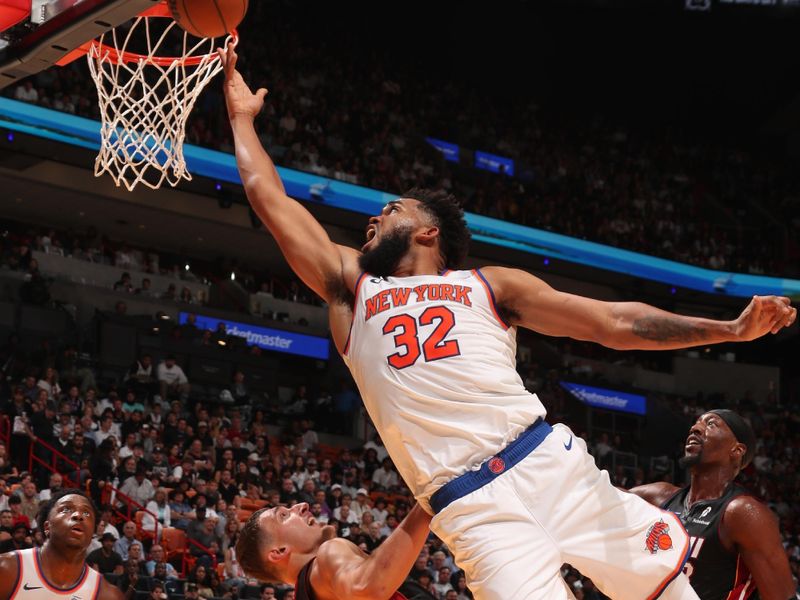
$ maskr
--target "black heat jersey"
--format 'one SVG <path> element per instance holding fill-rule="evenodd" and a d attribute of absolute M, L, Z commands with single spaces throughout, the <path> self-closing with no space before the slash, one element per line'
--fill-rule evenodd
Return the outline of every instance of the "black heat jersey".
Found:
<path fill-rule="evenodd" d="M 732 483 L 718 499 L 697 502 L 687 511 L 685 503 L 690 487 L 682 488 L 661 507 L 678 515 L 690 537 L 690 555 L 684 569 L 694 589 L 701 600 L 758 600 L 759 597 L 752 577 L 739 554 L 725 549 L 719 538 L 719 527 L 728 503 L 737 496 L 750 494 L 747 490 Z"/>

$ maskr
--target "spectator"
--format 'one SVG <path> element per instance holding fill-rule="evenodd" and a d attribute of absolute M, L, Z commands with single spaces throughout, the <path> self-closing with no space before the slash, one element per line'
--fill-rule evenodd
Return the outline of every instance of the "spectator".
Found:
<path fill-rule="evenodd" d="M 219 550 L 219 544 L 214 530 L 215 526 L 214 520 L 206 517 L 205 508 L 198 508 L 196 511 L 196 519 L 190 526 L 187 531 L 187 538 L 193 542 L 189 544 L 189 553 L 198 560 L 198 565 L 209 566 L 213 563 L 213 559 L 217 554 Z"/>
<path fill-rule="evenodd" d="M 171 510 L 167 500 L 167 490 L 161 487 L 154 491 L 154 497 L 146 505 L 146 512 L 142 520 L 142 530 L 150 532 L 157 533 L 156 539 L 160 538 L 164 527 L 171 527 Z M 156 519 L 158 523 L 158 529 L 156 532 Z"/>
<path fill-rule="evenodd" d="M 110 533 L 105 533 L 100 537 L 101 547 L 91 552 L 87 557 L 87 564 L 99 572 L 105 574 L 111 574 L 119 576 L 123 574 L 124 570 L 122 557 L 114 549 L 114 545 L 117 539 Z"/>
<path fill-rule="evenodd" d="M 123 272 L 120 279 L 113 286 L 114 291 L 120 291 L 128 293 L 132 293 L 134 291 L 132 283 L 130 274 L 126 272 Z M 115 311 L 118 313 L 120 311 Z"/>
<path fill-rule="evenodd" d="M 26 549 L 33 547 L 31 537 L 30 530 L 22 523 L 17 523 L 12 527 L 11 534 L 11 538 L 0 543 L 0 554 Z"/>
<path fill-rule="evenodd" d="M 384 491 L 388 490 L 392 490 L 398 486 L 398 477 L 396 472 L 394 469 L 391 459 L 387 457 L 382 462 L 381 468 L 375 470 L 372 480 L 376 489 Z"/>
<path fill-rule="evenodd" d="M 113 548 L 116 553 L 119 554 L 123 561 L 127 563 L 129 556 L 130 547 L 133 545 L 142 545 L 135 537 L 136 531 L 136 524 L 132 521 L 127 521 L 123 527 L 123 535 L 114 544 Z"/>
<path fill-rule="evenodd" d="M 161 398 L 166 399 L 172 396 L 177 396 L 183 402 L 187 401 L 190 391 L 190 385 L 186 376 L 181 367 L 176 364 L 175 356 L 169 355 L 163 362 L 158 365 L 157 376 L 159 381 Z"/>
<path fill-rule="evenodd" d="M 31 481 L 27 481 L 22 484 L 20 497 L 21 501 L 20 507 L 21 513 L 27 517 L 31 526 L 36 526 L 36 517 L 37 519 L 40 503 L 37 492 L 36 485 Z"/>
<path fill-rule="evenodd" d="M 4 509 L 0 511 L 0 542 L 2 542 L 11 539 L 13 528 L 13 516 L 10 510 Z"/>
<path fill-rule="evenodd" d="M 62 474 L 55 472 L 50 475 L 49 482 L 49 488 L 43 490 L 39 493 L 38 502 L 44 502 L 50 499 L 55 494 L 62 489 L 63 481 Z"/>
<path fill-rule="evenodd" d="M 141 575 L 139 563 L 134 559 L 129 559 L 124 561 L 124 573 L 119 579 L 117 585 L 125 596 L 125 600 L 134 600 L 138 592 L 143 592 L 149 595 L 150 587 L 148 579 Z"/>
<path fill-rule="evenodd" d="M 172 497 L 169 503 L 170 507 L 170 519 L 173 527 L 186 531 L 191 523 L 196 517 L 191 507 L 185 500 L 185 493 L 180 489 L 174 489 L 171 495 Z"/>
<path fill-rule="evenodd" d="M 158 578 L 156 575 L 156 567 L 159 565 L 164 565 L 164 579 L 178 579 L 178 574 L 173 565 L 169 563 L 165 562 L 166 556 L 163 547 L 156 543 L 150 548 L 150 560 L 145 563 L 146 572 L 149 576 Z"/>
<path fill-rule="evenodd" d="M 147 506 L 150 501 L 155 496 L 155 489 L 151 481 L 147 478 L 146 467 L 140 464 L 136 467 L 135 476 L 127 478 L 120 489 L 120 492 L 142 506 Z"/>

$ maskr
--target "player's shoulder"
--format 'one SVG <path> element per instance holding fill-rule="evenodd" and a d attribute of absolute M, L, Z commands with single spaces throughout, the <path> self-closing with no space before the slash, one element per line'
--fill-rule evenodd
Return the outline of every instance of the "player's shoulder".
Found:
<path fill-rule="evenodd" d="M 97 596 L 96 595 L 97 600 L 124 600 L 125 597 L 120 589 L 108 582 L 102 575 L 98 574 L 100 578 L 99 588 Z"/>
<path fill-rule="evenodd" d="M 723 518 L 723 525 L 727 528 L 742 528 L 751 529 L 756 522 L 777 522 L 777 517 L 768 506 L 754 496 L 748 493 L 743 493 L 730 500 L 725 507 Z"/>
<path fill-rule="evenodd" d="M 5 598 L 9 598 L 15 587 L 19 576 L 19 555 L 15 552 L 8 552 L 10 553 L 0 554 L 0 597 Z"/>
<path fill-rule="evenodd" d="M 523 288 L 527 291 L 532 292 L 541 289 L 548 289 L 549 287 L 543 280 L 522 269 L 493 265 L 482 267 L 478 270 L 480 275 L 484 278 L 494 291 L 495 295 L 502 294 L 503 292 L 514 293 Z"/>

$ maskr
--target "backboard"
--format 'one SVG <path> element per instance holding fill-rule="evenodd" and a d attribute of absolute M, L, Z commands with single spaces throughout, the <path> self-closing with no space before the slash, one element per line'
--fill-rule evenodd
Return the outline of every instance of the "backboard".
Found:
<path fill-rule="evenodd" d="M 63 59 L 75 48 L 99 36 L 104 32 L 129 20 L 158 3 L 161 0 L 0 0 L 0 89 L 48 68 Z"/>

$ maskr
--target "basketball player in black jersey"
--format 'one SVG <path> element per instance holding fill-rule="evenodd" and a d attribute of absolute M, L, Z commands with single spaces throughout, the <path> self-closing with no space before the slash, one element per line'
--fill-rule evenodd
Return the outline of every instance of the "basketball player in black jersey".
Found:
<path fill-rule="evenodd" d="M 242 529 L 235 549 L 238 562 L 247 576 L 267 582 L 281 581 L 296 586 L 295 600 L 405 600 L 405 596 L 396 591 L 408 575 L 428 535 L 431 517 L 416 505 L 392 533 L 368 556 L 350 541 L 337 537 L 333 526 L 316 522 L 306 503 L 300 503 L 290 507 L 265 508 L 253 513 Z"/>
<path fill-rule="evenodd" d="M 84 600 L 123 600 L 122 592 L 98 574 L 99 581 L 94 598 L 84 597 L 84 586 L 80 583 L 88 580 L 86 571 L 92 571 L 86 564 L 86 552 L 96 528 L 96 509 L 91 499 L 78 489 L 61 491 L 53 496 L 40 510 L 37 521 L 45 536 L 45 542 L 41 548 L 23 552 L 36 552 L 35 562 L 38 567 L 20 579 L 22 557 L 17 552 L 0 555 L 0 600 L 19 600 L 63 597 Z"/>
<path fill-rule="evenodd" d="M 640 486 L 629 490 L 652 503 L 677 514 L 691 537 L 691 553 L 685 569 L 692 585 L 701 600 L 790 600 L 795 598 L 794 587 L 789 565 L 782 543 L 775 515 L 768 508 L 735 482 L 738 472 L 749 464 L 755 452 L 756 436 L 747 422 L 732 410 L 718 409 L 703 414 L 690 429 L 681 464 L 690 468 L 691 481 L 688 487 L 682 488 L 663 482 Z"/>

